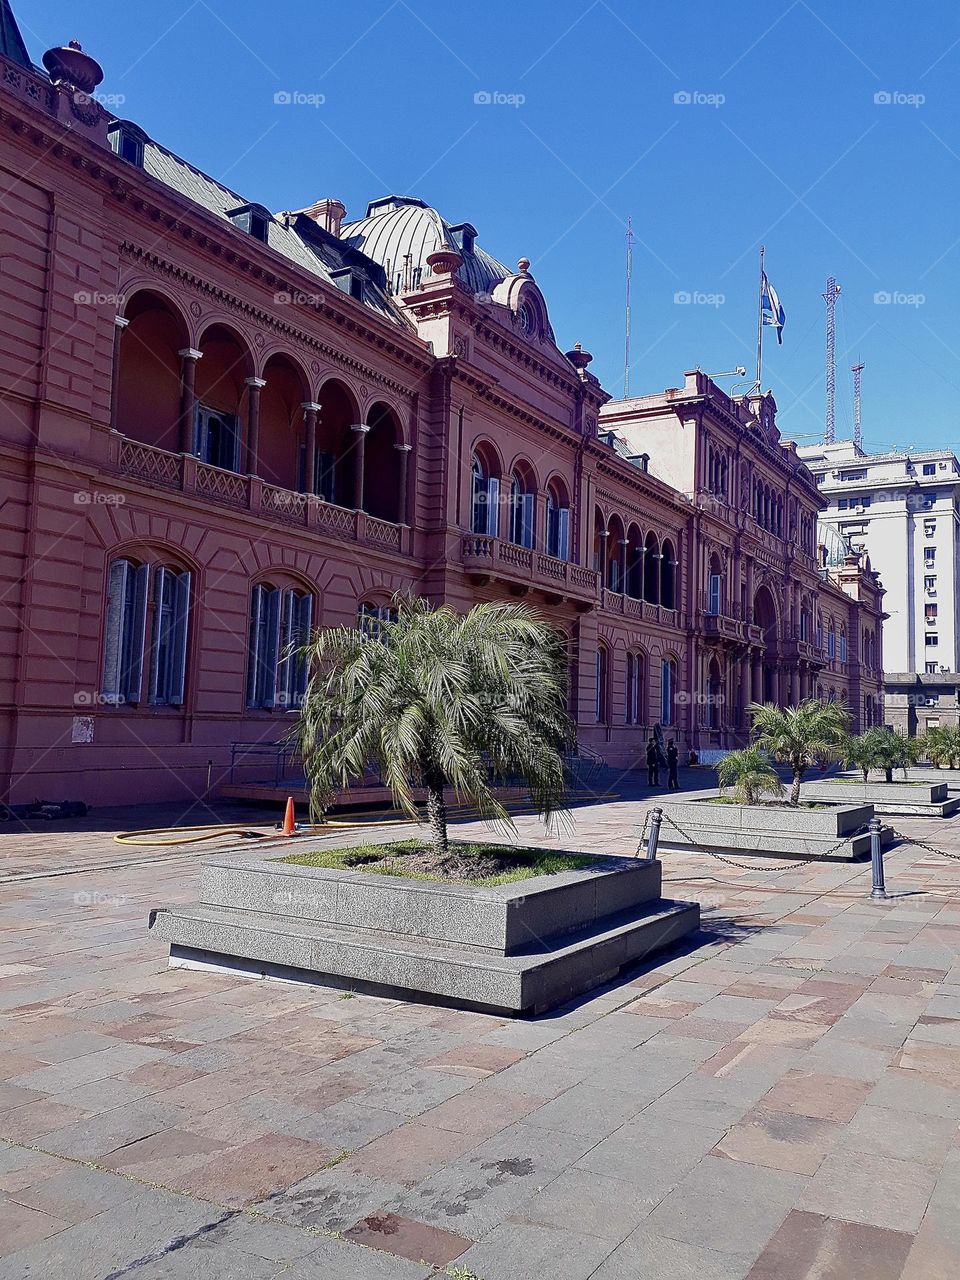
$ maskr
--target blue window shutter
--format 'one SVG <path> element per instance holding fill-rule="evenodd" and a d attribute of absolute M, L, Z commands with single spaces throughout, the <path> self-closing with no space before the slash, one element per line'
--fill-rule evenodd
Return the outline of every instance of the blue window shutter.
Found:
<path fill-rule="evenodd" d="M 557 521 L 556 555 L 558 559 L 565 561 L 569 559 L 570 524 L 570 510 L 566 508 L 559 508 L 556 513 Z"/>
<path fill-rule="evenodd" d="M 274 708 L 277 701 L 281 606 L 283 593 L 278 588 L 267 592 L 266 609 L 266 635 L 262 662 L 263 684 L 261 705 L 266 708 Z"/>
<path fill-rule="evenodd" d="M 135 704 L 140 702 L 143 675 L 149 566 L 141 565 L 133 569 L 134 579 L 133 601 L 129 632 L 129 646 L 124 655 L 125 669 L 120 670 L 121 695 L 129 702 Z"/>
<path fill-rule="evenodd" d="M 168 701 L 171 705 L 182 705 L 184 700 L 190 596 L 191 574 L 185 571 L 176 575 L 174 587 L 174 609 L 170 650 L 170 675 Z"/>
<path fill-rule="evenodd" d="M 535 543 L 535 495 L 528 493 L 523 493 L 520 498 L 520 515 L 521 519 L 520 540 L 521 545 L 526 548 L 533 548 Z"/>
<path fill-rule="evenodd" d="M 266 606 L 266 591 L 262 585 L 255 585 L 251 597 L 250 624 L 248 647 L 248 661 L 246 703 L 251 707 L 259 705 L 259 691 L 261 686 L 260 669 L 262 658 L 260 643 L 262 624 Z"/>
<path fill-rule="evenodd" d="M 104 654 L 101 695 L 105 703 L 117 704 L 120 699 L 120 681 L 127 595 L 127 580 L 134 567 L 127 560 L 115 560 L 108 567 L 108 590 L 105 621 Z"/>
<path fill-rule="evenodd" d="M 487 482 L 487 524 L 486 531 L 489 536 L 498 537 L 500 485 L 498 477 L 490 477 Z"/>

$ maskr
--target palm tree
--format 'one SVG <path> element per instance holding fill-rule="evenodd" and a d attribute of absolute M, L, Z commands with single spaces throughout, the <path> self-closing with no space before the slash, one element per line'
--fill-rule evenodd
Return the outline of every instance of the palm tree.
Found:
<path fill-rule="evenodd" d="M 792 771 L 792 783 L 788 803 L 795 808 L 799 805 L 801 782 L 807 770 L 819 760 L 838 758 L 842 753 L 847 734 L 849 718 L 843 704 L 812 698 L 800 702 L 797 706 L 781 709 L 771 704 L 752 704 L 749 709 L 752 720 L 755 745 L 778 761 L 788 764 Z"/>
<path fill-rule="evenodd" d="M 446 606 L 435 609 L 422 599 L 397 597 L 394 619 L 380 623 L 376 632 L 340 626 L 318 632 L 306 650 L 313 667 L 298 730 L 311 797 L 311 815 L 321 817 L 336 791 L 377 765 L 397 807 L 415 819 L 419 817 L 413 791 L 423 786 L 433 849 L 441 860 L 449 855 L 445 787 L 474 802 L 483 816 L 511 822 L 492 786 L 510 776 L 522 776 L 541 814 L 549 819 L 561 805 L 564 793 L 563 751 L 573 742 L 573 725 L 565 710 L 566 684 L 562 634 L 528 607 L 519 604 L 481 603 L 462 616 Z"/>
<path fill-rule="evenodd" d="M 745 749 L 729 752 L 715 767 L 721 794 L 727 786 L 732 787 L 734 800 L 739 804 L 754 805 L 764 794 L 781 797 L 783 793 L 783 787 L 767 755 L 754 745 Z"/>
<path fill-rule="evenodd" d="M 861 770 L 863 783 L 867 783 L 869 769 L 874 767 L 874 755 L 871 749 L 870 743 L 865 740 L 866 735 L 848 736 L 844 744 L 841 758 L 846 766 Z"/>
<path fill-rule="evenodd" d="M 865 758 L 871 762 L 868 767 L 883 771 L 887 783 L 893 782 L 893 768 L 902 768 L 905 778 L 907 766 L 915 761 L 916 755 L 915 741 L 884 727 L 878 726 L 867 731 L 860 739 Z"/>
<path fill-rule="evenodd" d="M 928 730 L 922 735 L 916 739 L 918 755 L 929 760 L 935 768 L 939 768 L 951 759 L 951 733 L 946 727 L 935 727 Z"/>

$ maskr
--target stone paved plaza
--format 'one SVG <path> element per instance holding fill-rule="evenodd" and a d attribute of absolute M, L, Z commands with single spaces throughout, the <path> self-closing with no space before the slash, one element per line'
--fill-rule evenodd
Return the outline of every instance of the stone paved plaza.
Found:
<path fill-rule="evenodd" d="M 491 1280 L 955 1280 L 960 1270 L 960 863 L 902 845 L 887 854 L 888 903 L 869 901 L 869 867 L 842 863 L 796 866 L 776 875 L 685 852 L 664 855 L 665 894 L 701 900 L 705 926 L 693 945 L 543 1019 L 518 1021 L 319 988 L 168 969 L 163 948 L 146 933 L 149 908 L 194 900 L 204 844 L 155 852 L 113 844 L 117 827 L 162 825 L 164 814 L 140 811 L 27 834 L 7 827 L 1 836 L 0 1265 L 1 1280 L 420 1280 L 447 1275 Z M 551 840 L 533 817 L 518 820 L 521 840 L 617 854 L 634 851 L 647 803 L 642 797 L 579 808 L 573 829 Z M 958 822 L 903 818 L 898 828 L 960 853 Z"/>

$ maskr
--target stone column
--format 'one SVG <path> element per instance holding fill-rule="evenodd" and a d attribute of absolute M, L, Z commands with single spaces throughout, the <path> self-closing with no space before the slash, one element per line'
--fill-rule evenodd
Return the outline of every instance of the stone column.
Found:
<path fill-rule="evenodd" d="M 752 657 L 752 701 L 760 704 L 763 700 L 763 674 L 762 657 L 760 653 L 755 651 Z"/>
<path fill-rule="evenodd" d="M 792 666 L 790 669 L 790 705 L 796 706 L 800 700 L 800 677 L 799 666 Z"/>
<path fill-rule="evenodd" d="M 112 387 L 110 417 L 110 426 L 112 430 L 117 430 L 117 423 L 121 350 L 121 339 L 123 330 L 129 325 L 129 320 L 120 316 L 115 316 L 115 329 L 112 368 Z"/>
<path fill-rule="evenodd" d="M 778 707 L 781 706 L 781 675 L 779 666 L 777 662 L 773 662 L 770 667 L 771 675 L 771 700 L 774 706 Z"/>
<path fill-rule="evenodd" d="M 411 524 L 409 509 L 409 471 L 412 448 L 410 444 L 395 443 L 393 448 L 398 452 L 399 462 L 398 524 L 407 525 Z"/>
<path fill-rule="evenodd" d="M 316 450 L 316 436 L 318 421 L 318 415 L 322 406 L 314 402 L 303 402 L 301 406 L 304 412 L 305 444 L 304 472 L 303 491 L 309 494 L 315 494 Z"/>
<path fill-rule="evenodd" d="M 180 452 L 185 453 L 192 453 L 194 449 L 194 432 L 196 413 L 196 399 L 195 386 L 196 364 L 202 357 L 202 351 L 186 347 L 178 352 L 181 362 L 181 395 L 179 429 Z"/>
<path fill-rule="evenodd" d="M 247 474 L 253 475 L 257 474 L 259 433 L 260 392 L 266 383 L 263 378 L 249 377 L 244 380 L 248 390 L 248 414 L 246 460 L 245 470 Z"/>
<path fill-rule="evenodd" d="M 354 449 L 354 509 L 358 511 L 363 510 L 364 492 L 365 448 L 365 441 L 370 429 L 369 425 L 363 424 L 353 424 L 350 429 L 356 434 L 356 443 Z"/>

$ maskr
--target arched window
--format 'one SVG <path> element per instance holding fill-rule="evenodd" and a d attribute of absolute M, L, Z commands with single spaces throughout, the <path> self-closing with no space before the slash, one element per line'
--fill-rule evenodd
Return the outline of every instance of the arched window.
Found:
<path fill-rule="evenodd" d="M 668 609 L 676 609 L 677 559 L 672 541 L 665 539 L 661 546 L 660 577 L 660 605 Z"/>
<path fill-rule="evenodd" d="M 631 652 L 627 656 L 627 683 L 626 688 L 625 723 L 632 725 L 644 724 L 646 714 L 646 666 L 644 654 Z"/>
<path fill-rule="evenodd" d="M 536 497 L 532 479 L 524 470 L 517 468 L 511 477 L 510 492 L 510 520 L 509 539 L 512 543 L 527 548 L 533 548 L 535 544 L 535 505 Z"/>
<path fill-rule="evenodd" d="M 566 492 L 559 481 L 551 481 L 546 490 L 546 507 L 547 525 L 546 529 L 547 547 L 547 554 L 561 560 L 568 560 L 570 553 L 570 509 Z"/>
<path fill-rule="evenodd" d="M 263 583 L 254 585 L 251 595 L 246 702 L 250 709 L 297 709 L 302 703 L 308 679 L 308 664 L 301 651 L 310 639 L 314 596 L 298 589 L 283 588 Z"/>
<path fill-rule="evenodd" d="M 723 586 L 722 565 L 718 555 L 714 553 L 710 557 L 706 609 L 707 614 L 711 616 L 719 616 L 723 608 Z"/>
<path fill-rule="evenodd" d="M 101 695 L 104 702 L 113 705 L 138 705 L 144 698 L 144 669 L 147 673 L 146 701 L 152 706 L 181 705 L 184 700 L 191 584 L 191 573 L 162 563 L 144 563 L 120 557 L 108 565 L 104 653 Z"/>
<path fill-rule="evenodd" d="M 608 695 L 608 654 L 605 646 L 601 643 L 597 648 L 596 661 L 596 702 L 595 706 L 596 720 L 598 724 L 606 723 L 607 717 Z"/>
<path fill-rule="evenodd" d="M 643 597 L 646 602 L 653 604 L 659 603 L 660 546 L 657 536 L 651 531 L 646 537 L 644 552 L 644 588 Z"/>
<path fill-rule="evenodd" d="M 395 623 L 398 618 L 398 612 L 395 606 L 364 601 L 358 607 L 358 628 L 372 638 L 377 639 L 381 636 L 383 623 Z"/>
<path fill-rule="evenodd" d="M 475 454 L 472 459 L 471 467 L 472 485 L 472 519 L 471 528 L 473 533 L 494 537 L 498 536 L 499 512 L 500 482 L 488 460 L 479 454 Z"/>
<path fill-rule="evenodd" d="M 661 692 L 660 721 L 662 726 L 666 727 L 674 725 L 676 689 L 676 665 L 673 659 L 664 659 L 661 664 Z"/>

